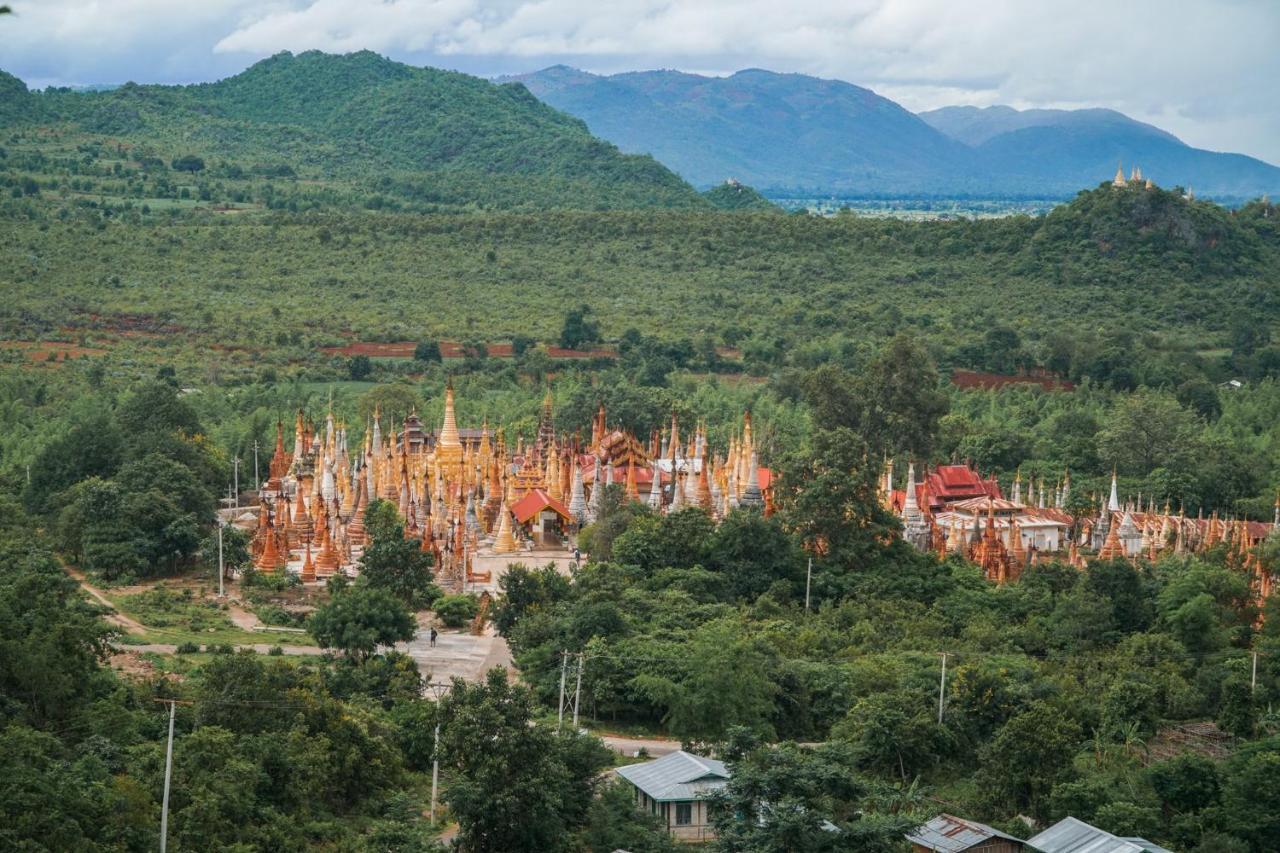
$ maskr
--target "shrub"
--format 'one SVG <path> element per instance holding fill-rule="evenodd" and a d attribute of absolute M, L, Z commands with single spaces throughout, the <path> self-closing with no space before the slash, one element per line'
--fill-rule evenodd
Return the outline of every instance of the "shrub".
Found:
<path fill-rule="evenodd" d="M 196 643 L 188 641 L 182 643 L 177 646 L 175 652 L 178 654 L 192 654 L 200 652 L 200 645 Z"/>
<path fill-rule="evenodd" d="M 274 656 L 279 656 L 283 655 L 283 650 L 281 646 L 277 645 L 270 648 L 267 655 Z"/>
<path fill-rule="evenodd" d="M 478 601 L 473 595 L 450 595 L 442 598 L 435 603 L 434 611 L 446 627 L 455 628 L 461 627 L 475 617 L 479 609 Z"/>

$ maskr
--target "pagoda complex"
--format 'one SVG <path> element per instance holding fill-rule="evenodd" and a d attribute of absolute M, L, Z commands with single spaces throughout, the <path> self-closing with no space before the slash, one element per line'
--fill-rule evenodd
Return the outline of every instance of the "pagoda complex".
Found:
<path fill-rule="evenodd" d="M 985 478 L 968 465 L 944 465 L 928 470 L 917 480 L 915 466 L 909 463 L 905 488 L 894 490 L 891 461 L 886 461 L 880 492 L 882 504 L 901 520 L 903 539 L 921 551 L 935 551 L 942 558 L 955 553 L 979 565 L 988 579 L 999 584 L 1019 578 L 1024 568 L 1049 555 L 1083 569 L 1090 560 L 1156 560 L 1163 556 L 1195 554 L 1214 548 L 1225 548 L 1229 561 L 1248 572 L 1259 606 L 1272 587 L 1272 579 L 1264 573 L 1253 549 L 1274 530 L 1280 529 L 1280 497 L 1271 523 L 1199 515 L 1193 518 L 1166 506 L 1158 510 L 1153 499 L 1121 502 L 1114 471 L 1108 496 L 1098 500 L 1096 513 L 1073 515 L 1067 511 L 1072 481 L 1068 472 L 1053 486 L 1031 480 L 1024 486 L 1020 473 L 1015 476 L 1007 499 L 994 477 Z"/>
<path fill-rule="evenodd" d="M 300 411 L 294 421 L 292 449 L 288 451 L 283 423 L 278 423 L 275 448 L 259 491 L 258 520 L 250 552 L 257 571 L 297 573 L 304 581 L 322 581 L 338 573 L 355 574 L 367 537 L 363 514 L 373 500 L 391 501 L 404 521 L 405 533 L 433 555 L 437 582 L 452 592 L 490 579 L 474 567 L 477 555 L 514 554 L 538 544 L 566 549 L 579 528 L 593 521 L 602 510 L 605 485 L 622 486 L 624 499 L 644 502 L 658 513 L 699 506 L 718 519 L 740 506 L 772 512 L 772 473 L 760 466 L 750 414 L 722 452 L 713 452 L 702 424 L 683 437 L 677 417 L 643 441 L 627 431 L 609 425 L 603 407 L 595 415 L 590 443 L 556 433 L 550 393 L 544 401 L 535 441 L 508 446 L 501 430 L 458 428 L 454 390 L 447 387 L 440 432 L 427 432 L 416 412 L 410 412 L 397 428 L 375 410 L 358 445 L 351 442 L 347 427 L 328 412 L 322 425 L 310 423 Z"/>

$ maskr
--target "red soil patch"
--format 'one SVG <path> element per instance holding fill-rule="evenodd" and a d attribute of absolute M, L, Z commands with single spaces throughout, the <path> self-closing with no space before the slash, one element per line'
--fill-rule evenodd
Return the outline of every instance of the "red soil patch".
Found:
<path fill-rule="evenodd" d="M 78 358 L 82 356 L 97 356 L 106 354 L 106 349 L 94 347 L 83 347 L 71 343 L 48 341 L 37 342 L 23 341 L 0 341 L 0 349 L 23 351 L 32 362 L 62 361 L 66 359 Z"/>
<path fill-rule="evenodd" d="M 350 357 L 362 354 L 371 358 L 412 358 L 417 342 L 355 342 L 342 346 L 332 346 L 320 348 L 325 354 Z M 548 355 L 555 359 L 617 358 L 618 354 L 615 348 L 609 347 L 578 351 L 555 347 L 547 347 Z M 442 359 L 460 359 L 466 357 L 463 344 L 456 341 L 439 341 Z M 513 358 L 513 349 L 510 343 L 486 343 L 487 356 L 493 358 Z"/>
<path fill-rule="evenodd" d="M 1071 381 L 1046 375 L 1004 375 L 964 370 L 954 370 L 951 377 L 952 384 L 961 389 L 996 389 L 1011 385 L 1036 385 L 1047 391 L 1064 390 L 1072 390 L 1075 386 Z"/>

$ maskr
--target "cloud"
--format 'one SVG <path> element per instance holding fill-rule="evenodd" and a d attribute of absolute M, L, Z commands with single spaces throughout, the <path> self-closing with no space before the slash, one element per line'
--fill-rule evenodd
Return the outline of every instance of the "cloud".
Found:
<path fill-rule="evenodd" d="M 348 51 L 367 48 L 418 64 L 434 64 L 482 74 L 508 73 L 561 61 L 599 72 L 665 67 L 708 69 L 723 73 L 750 66 L 815 74 L 868 86 L 916 110 L 956 103 L 1111 107 L 1167 128 L 1191 143 L 1220 150 L 1242 150 L 1280 163 L 1280 106 L 1271 91 L 1280 74 L 1280 6 L 1272 0 L 1185 0 L 1174 5 L 1164 0 L 1039 0 L 790 0 L 496 0 L 209 0 L 199 5 L 147 0 L 45 0 L 39 3 L 14 0 L 18 14 L 5 25 L 17 38 L 0 41 L 0 65 L 29 80 L 87 83 L 128 80 L 203 80 L 233 72 L 254 59 L 284 50 Z"/>

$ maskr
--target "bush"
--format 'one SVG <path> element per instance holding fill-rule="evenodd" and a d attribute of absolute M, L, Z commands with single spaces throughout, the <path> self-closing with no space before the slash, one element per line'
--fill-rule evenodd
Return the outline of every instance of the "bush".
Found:
<path fill-rule="evenodd" d="M 200 645 L 196 643 L 188 641 L 182 643 L 177 646 L 175 652 L 178 654 L 192 654 L 200 652 Z"/>
<path fill-rule="evenodd" d="M 283 655 L 283 650 L 281 646 L 277 645 L 270 648 L 267 655 L 274 656 L 279 656 Z"/>
<path fill-rule="evenodd" d="M 452 628 L 462 627 L 475 617 L 479 610 L 478 600 L 472 595 L 451 595 L 439 599 L 435 604 L 434 611 L 441 620 L 445 626 Z"/>

